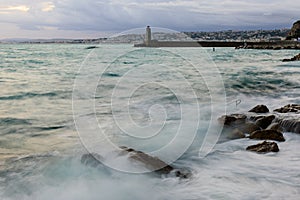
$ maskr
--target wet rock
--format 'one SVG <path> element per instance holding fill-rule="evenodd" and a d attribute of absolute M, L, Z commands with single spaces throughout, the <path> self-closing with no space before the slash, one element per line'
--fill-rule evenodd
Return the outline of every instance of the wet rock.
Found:
<path fill-rule="evenodd" d="M 265 141 L 264 142 L 254 145 L 248 146 L 245 150 L 252 151 L 259 153 L 277 152 L 279 152 L 279 148 L 277 144 L 278 143 L 273 142 L 269 142 Z"/>
<path fill-rule="evenodd" d="M 241 132 L 249 134 L 255 131 L 260 130 L 262 129 L 257 125 L 253 123 L 249 122 L 245 122 L 247 123 L 241 125 L 237 127 Z"/>
<path fill-rule="evenodd" d="M 269 112 L 269 108 L 268 110 L 267 106 L 263 105 L 257 105 L 257 106 L 253 108 L 250 110 L 249 111 L 249 112 L 260 113 L 268 113 Z"/>
<path fill-rule="evenodd" d="M 282 133 L 276 130 L 258 130 L 260 131 L 256 131 L 250 134 L 249 138 L 251 139 L 268 140 L 273 140 L 282 142 L 286 140 L 285 139 Z"/>
<path fill-rule="evenodd" d="M 283 130 L 282 126 L 278 123 L 273 123 L 269 125 L 266 129 L 267 130 L 276 130 L 282 132 Z"/>
<path fill-rule="evenodd" d="M 245 138 L 246 137 L 244 133 L 238 129 L 236 129 L 232 130 L 232 131 L 228 133 L 227 138 L 230 139 L 236 139 Z"/>
<path fill-rule="evenodd" d="M 300 133 L 300 119 L 281 119 L 277 121 L 281 127 L 283 127 L 285 131 L 290 132 L 296 133 Z"/>
<path fill-rule="evenodd" d="M 287 62 L 296 61 L 300 61 L 300 54 L 297 55 L 292 58 L 288 59 L 283 59 L 282 62 Z"/>
<path fill-rule="evenodd" d="M 171 173 L 175 172 L 175 176 L 181 178 L 187 178 L 191 176 L 191 174 L 188 170 L 184 169 L 176 169 L 166 163 L 158 158 L 151 156 L 143 152 L 134 150 L 134 149 L 126 147 L 122 146 L 124 147 L 120 147 L 123 151 L 129 155 L 129 158 L 133 160 L 143 164 L 146 168 L 152 171 L 161 175 L 167 175 Z"/>
<path fill-rule="evenodd" d="M 253 121 L 257 121 L 257 120 L 262 118 L 265 116 L 261 115 L 257 115 L 259 116 L 250 116 L 250 120 Z"/>
<path fill-rule="evenodd" d="M 85 48 L 86 49 L 93 49 L 98 48 L 100 47 L 94 46 L 90 46 Z"/>
<path fill-rule="evenodd" d="M 300 114 L 300 105 L 296 104 L 289 104 L 285 106 L 278 109 L 275 109 L 274 112 L 283 113 L 297 113 L 299 112 Z"/>
<path fill-rule="evenodd" d="M 263 129 L 266 129 L 272 122 L 275 118 L 275 116 L 273 115 L 269 115 L 271 116 L 264 116 L 256 120 L 255 124 Z"/>
<path fill-rule="evenodd" d="M 222 123 L 224 125 L 236 125 L 240 124 L 245 123 L 247 116 L 242 114 L 233 114 L 229 115 L 225 115 L 221 117 L 218 119 L 220 123 Z"/>

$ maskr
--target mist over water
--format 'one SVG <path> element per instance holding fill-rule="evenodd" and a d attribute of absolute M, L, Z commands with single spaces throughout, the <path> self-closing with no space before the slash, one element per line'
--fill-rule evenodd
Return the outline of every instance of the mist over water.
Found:
<path fill-rule="evenodd" d="M 285 132 L 286 143 L 279 143 L 281 151 L 275 154 L 258 155 L 244 150 L 246 146 L 258 142 L 245 139 L 217 143 L 207 156 L 199 158 L 199 151 L 209 130 L 218 137 L 219 126 L 216 120 L 223 113 L 222 98 L 227 98 L 225 102 L 227 113 L 245 112 L 257 104 L 266 104 L 271 110 L 290 103 L 300 103 L 300 63 L 281 63 L 282 59 L 292 57 L 298 52 L 291 50 L 272 51 L 266 50 L 235 50 L 231 48 L 217 48 L 214 53 L 211 48 L 136 49 L 129 45 L 102 45 L 93 51 L 85 49 L 86 45 L 19 45 L 1 45 L 0 60 L 0 193 L 1 199 L 128 199 L 297 199 L 300 192 L 300 154 L 298 150 L 300 135 Z M 150 173 L 142 174 L 135 174 L 118 171 L 103 165 L 95 167 L 87 166 L 81 163 L 81 156 L 91 148 L 116 166 L 125 169 L 143 170 L 143 167 L 131 162 L 125 157 L 117 157 L 106 142 L 105 138 L 117 146 L 128 146 L 157 156 L 166 162 L 171 161 L 175 154 L 180 155 L 172 165 L 187 168 L 193 173 L 191 179 L 185 180 L 170 176 L 159 177 Z M 92 134 L 77 133 L 73 117 L 74 104 L 80 112 L 76 112 L 80 130 L 97 131 Z M 224 83 L 226 96 L 222 95 L 222 87 L 218 87 L 220 82 Z M 80 76 L 89 79 L 80 79 L 78 88 L 73 85 Z M 167 145 L 173 141 L 163 154 L 158 151 Z M 217 74 L 209 73 L 214 69 L 218 69 L 222 79 Z M 212 92 L 218 97 L 212 100 Z M 97 133 L 100 129 L 103 135 Z M 187 150 L 181 155 L 181 150 Z M 127 99 L 129 93 L 131 98 Z"/>

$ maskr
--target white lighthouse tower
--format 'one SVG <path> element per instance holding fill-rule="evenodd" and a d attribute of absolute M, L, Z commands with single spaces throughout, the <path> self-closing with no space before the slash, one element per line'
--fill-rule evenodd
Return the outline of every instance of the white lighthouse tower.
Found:
<path fill-rule="evenodd" d="M 151 42 L 151 30 L 150 26 L 147 26 L 146 31 L 145 42 L 146 46 L 150 46 Z"/>

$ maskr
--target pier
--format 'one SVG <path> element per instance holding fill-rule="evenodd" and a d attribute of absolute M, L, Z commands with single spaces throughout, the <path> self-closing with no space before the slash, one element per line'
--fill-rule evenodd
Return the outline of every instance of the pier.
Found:
<path fill-rule="evenodd" d="M 163 41 L 153 40 L 151 37 L 151 30 L 150 26 L 147 26 L 146 31 L 145 38 L 145 42 L 143 43 L 138 44 L 134 44 L 134 47 L 189 47 L 233 47 L 239 49 L 272 49 L 276 50 L 285 49 L 300 49 L 300 42 L 288 40 L 276 41 L 199 41 L 195 40 L 191 41 Z"/>

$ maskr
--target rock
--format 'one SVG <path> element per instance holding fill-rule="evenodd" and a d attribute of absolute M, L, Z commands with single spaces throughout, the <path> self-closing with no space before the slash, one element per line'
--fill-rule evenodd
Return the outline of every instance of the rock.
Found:
<path fill-rule="evenodd" d="M 269 112 L 269 108 L 268 110 L 267 106 L 263 105 L 257 105 L 257 106 L 253 108 L 250 110 L 249 111 L 249 112 L 260 113 L 268 113 Z"/>
<path fill-rule="evenodd" d="M 275 109 L 274 112 L 283 113 L 300 113 L 300 105 L 296 104 L 287 104 L 289 105 L 285 105 L 285 106 L 278 109 Z"/>
<path fill-rule="evenodd" d="M 278 123 L 273 123 L 269 125 L 266 129 L 267 130 L 276 130 L 282 132 L 283 130 L 282 126 Z"/>
<path fill-rule="evenodd" d="M 254 121 L 258 121 L 256 120 L 263 118 L 265 116 L 261 115 L 259 116 L 250 116 L 250 120 Z"/>
<path fill-rule="evenodd" d="M 245 149 L 249 151 L 254 151 L 258 153 L 262 153 L 275 152 L 279 152 L 279 148 L 277 144 L 278 143 L 273 142 L 269 142 L 265 141 L 264 142 L 254 145 L 249 146 Z"/>
<path fill-rule="evenodd" d="M 143 164 L 146 168 L 152 171 L 161 175 L 165 175 L 175 172 L 176 177 L 183 178 L 188 178 L 192 175 L 191 174 L 188 170 L 184 169 L 175 169 L 170 165 L 169 165 L 163 161 L 158 158 L 151 156 L 143 152 L 134 150 L 134 149 L 126 147 L 121 147 L 119 148 L 123 149 L 123 153 L 126 153 L 130 156 L 128 157 L 133 160 Z"/>
<path fill-rule="evenodd" d="M 233 114 L 229 115 L 225 115 L 221 117 L 218 119 L 220 123 L 222 123 L 224 125 L 236 125 L 240 124 L 245 123 L 247 116 L 242 114 Z"/>
<path fill-rule="evenodd" d="M 285 141 L 285 138 L 284 138 L 282 133 L 278 131 L 274 130 L 258 130 L 260 131 L 256 131 L 250 134 L 249 138 L 251 139 L 268 140 L 273 140 L 282 142 Z"/>
<path fill-rule="evenodd" d="M 283 59 L 282 62 L 287 62 L 296 61 L 300 61 L 300 54 L 297 55 L 292 58 L 288 59 Z"/>
<path fill-rule="evenodd" d="M 255 131 L 260 130 L 261 130 L 261 128 L 255 124 L 254 123 L 246 122 L 246 123 L 241 125 L 237 127 L 241 132 L 249 134 Z"/>
<path fill-rule="evenodd" d="M 295 22 L 292 27 L 289 33 L 288 34 L 287 38 L 285 39 L 289 40 L 294 39 L 298 39 L 300 36 L 300 20 L 296 22 Z"/>
<path fill-rule="evenodd" d="M 136 161 L 142 164 L 148 169 L 160 175 L 173 175 L 180 178 L 187 178 L 191 177 L 191 173 L 189 170 L 185 169 L 178 169 L 174 168 L 163 161 L 155 157 L 149 155 L 140 151 L 137 151 L 131 148 L 125 147 L 119 147 L 123 150 L 118 154 L 121 156 L 128 155 L 130 160 Z M 101 162 L 104 158 L 98 154 L 94 153 L 90 153 L 82 155 L 81 159 L 81 163 L 87 166 L 95 167 L 104 166 Z"/>
<path fill-rule="evenodd" d="M 256 120 L 255 124 L 263 129 L 266 129 L 272 122 L 275 118 L 275 116 L 273 115 L 269 115 L 271 116 L 263 116 L 263 117 Z"/>
<path fill-rule="evenodd" d="M 98 48 L 100 47 L 94 46 L 90 46 L 85 48 L 86 49 L 93 49 Z"/>
<path fill-rule="evenodd" d="M 238 129 L 235 129 L 230 132 L 229 133 L 227 136 L 228 139 L 236 139 L 245 138 L 246 137 L 244 133 Z"/>
<path fill-rule="evenodd" d="M 283 127 L 285 131 L 289 132 L 298 133 L 300 134 L 300 120 L 299 118 L 297 119 L 283 119 L 277 120 L 277 121 L 281 127 Z"/>

